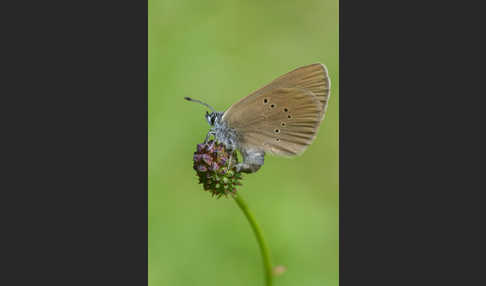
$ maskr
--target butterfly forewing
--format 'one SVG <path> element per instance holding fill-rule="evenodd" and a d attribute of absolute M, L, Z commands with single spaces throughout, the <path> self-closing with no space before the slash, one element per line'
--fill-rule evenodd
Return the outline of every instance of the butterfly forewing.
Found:
<path fill-rule="evenodd" d="M 226 113 L 231 113 L 234 109 L 238 109 L 253 97 L 259 96 L 263 93 L 267 93 L 271 90 L 277 87 L 298 87 L 310 91 L 319 101 L 321 103 L 320 108 L 321 121 L 324 118 L 330 94 L 330 82 L 327 70 L 325 66 L 319 63 L 317 63 L 298 68 L 279 77 L 270 83 L 237 102 L 228 109 Z"/>
<path fill-rule="evenodd" d="M 320 64 L 314 64 L 298 68 L 274 80 L 271 84 L 280 85 L 286 85 L 298 87 L 306 89 L 312 92 L 317 98 L 321 104 L 321 120 L 322 120 L 326 111 L 328 99 L 330 94 L 330 83 L 327 70 L 324 65 Z"/>

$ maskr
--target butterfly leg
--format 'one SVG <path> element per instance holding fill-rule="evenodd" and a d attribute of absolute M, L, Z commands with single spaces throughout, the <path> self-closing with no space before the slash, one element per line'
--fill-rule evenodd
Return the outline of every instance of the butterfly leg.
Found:
<path fill-rule="evenodd" d="M 233 160 L 233 152 L 231 152 L 230 155 L 227 167 L 226 168 L 226 172 L 227 172 L 232 168 Z"/>
<path fill-rule="evenodd" d="M 205 138 L 204 143 L 207 143 L 209 139 L 209 138 L 211 135 L 215 135 L 215 132 L 210 130 L 207 134 Z"/>
<path fill-rule="evenodd" d="M 236 165 L 236 171 L 238 172 L 253 173 L 259 170 L 260 168 L 264 163 L 264 151 L 250 150 L 241 150 L 241 153 L 243 158 L 243 162 Z"/>

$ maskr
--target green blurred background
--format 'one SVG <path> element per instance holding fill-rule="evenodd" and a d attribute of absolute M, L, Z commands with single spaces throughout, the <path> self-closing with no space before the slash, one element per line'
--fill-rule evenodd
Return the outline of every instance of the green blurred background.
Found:
<path fill-rule="evenodd" d="M 339 115 L 338 0 L 250 1 L 221 0 L 215 1 L 181 0 L 149 0 L 149 71 L 149 214 L 149 285 L 264 285 L 263 268 L 258 246 L 248 223 L 233 199 L 215 199 L 201 189 L 192 166 L 192 159 L 197 143 L 202 142 L 209 127 L 204 118 L 205 107 L 182 100 L 185 95 L 202 100 L 222 111 L 238 100 L 283 74 L 297 67 L 317 62 L 325 64 L 329 70 L 331 81 L 331 96 L 327 115 L 314 142 L 303 155 L 290 159 L 266 156 L 265 165 L 255 174 L 245 175 L 240 190 L 262 228 L 269 245 L 274 264 L 287 266 L 287 272 L 275 279 L 275 285 L 338 285 L 338 189 L 338 121 Z"/>

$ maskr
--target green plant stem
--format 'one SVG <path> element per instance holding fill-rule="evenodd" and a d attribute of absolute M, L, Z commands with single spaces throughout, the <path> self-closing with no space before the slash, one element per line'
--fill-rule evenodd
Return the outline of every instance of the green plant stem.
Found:
<path fill-rule="evenodd" d="M 268 247 L 262 235 L 261 229 L 256 222 L 246 203 L 243 199 L 240 194 L 233 196 L 236 202 L 245 215 L 249 222 L 253 230 L 259 245 L 262 256 L 266 280 L 266 286 L 272 286 L 272 277 L 273 279 L 272 268 Z"/>

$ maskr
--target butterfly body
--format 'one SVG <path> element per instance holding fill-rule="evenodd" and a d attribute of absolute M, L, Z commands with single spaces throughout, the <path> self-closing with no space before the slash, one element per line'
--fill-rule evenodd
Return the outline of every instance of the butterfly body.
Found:
<path fill-rule="evenodd" d="M 326 68 L 321 64 L 313 64 L 298 68 L 276 79 L 269 84 L 247 96 L 231 106 L 224 112 L 218 112 L 208 105 L 202 102 L 188 98 L 187 100 L 199 102 L 214 111 L 206 114 L 206 119 L 211 127 L 206 137 L 213 135 L 217 141 L 223 143 L 228 150 L 239 150 L 244 160 L 235 166 L 237 171 L 252 173 L 257 171 L 264 164 L 264 155 L 268 153 L 281 156 L 294 156 L 302 153 L 313 141 L 326 112 L 330 91 L 330 83 Z"/>
<path fill-rule="evenodd" d="M 226 149 L 230 151 L 238 150 L 243 158 L 243 162 L 236 165 L 235 167 L 238 173 L 239 171 L 250 173 L 255 172 L 263 165 L 265 152 L 262 150 L 241 144 L 242 140 L 236 129 L 230 127 L 228 123 L 222 119 L 225 112 L 213 112 L 206 114 L 206 118 L 211 127 L 206 137 L 206 141 L 212 134 L 217 142 L 224 144 Z"/>
<path fill-rule="evenodd" d="M 217 141 L 224 144 L 226 149 L 234 151 L 238 149 L 238 135 L 235 129 L 232 128 L 224 121 L 222 119 L 224 112 L 213 112 L 207 115 L 207 120 L 211 127 L 211 128 L 207 135 L 206 141 L 210 135 L 213 135 Z"/>

